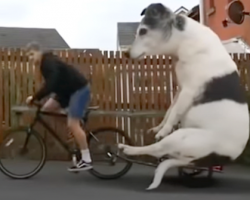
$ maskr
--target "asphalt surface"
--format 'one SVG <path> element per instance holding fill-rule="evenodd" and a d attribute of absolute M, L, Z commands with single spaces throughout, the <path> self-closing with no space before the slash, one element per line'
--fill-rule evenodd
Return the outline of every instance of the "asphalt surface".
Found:
<path fill-rule="evenodd" d="M 87 172 L 82 172 L 78 174 L 69 173 L 66 169 L 69 163 L 61 162 L 48 162 L 40 173 L 31 179 L 25 180 L 13 180 L 0 173 L 0 198 L 3 200 L 54 200 L 67 200 L 72 199 L 99 200 L 103 199 L 120 200 L 178 200 L 195 200 L 193 199 L 210 200 L 214 199 L 223 200 L 225 199 L 250 200 L 250 168 L 235 166 L 228 167 L 223 174 L 215 174 L 213 185 L 208 187 L 191 188 L 183 185 L 183 183 L 176 178 L 176 170 L 169 171 L 166 175 L 161 185 L 158 189 L 151 191 L 145 191 L 145 188 L 149 186 L 153 178 L 154 168 L 135 165 L 127 175 L 119 179 L 106 181 L 97 179 Z M 198 181 L 204 181 L 202 178 Z"/>

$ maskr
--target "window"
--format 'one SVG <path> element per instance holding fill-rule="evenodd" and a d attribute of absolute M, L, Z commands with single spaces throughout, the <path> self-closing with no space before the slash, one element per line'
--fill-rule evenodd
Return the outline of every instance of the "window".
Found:
<path fill-rule="evenodd" d="M 215 7 L 214 2 L 214 0 L 210 0 L 209 2 L 210 4 L 210 8 L 214 8 Z"/>
<path fill-rule="evenodd" d="M 210 16 L 214 14 L 216 10 L 215 5 L 215 0 L 209 0 L 209 7 L 207 13 L 206 11 L 207 16 Z"/>

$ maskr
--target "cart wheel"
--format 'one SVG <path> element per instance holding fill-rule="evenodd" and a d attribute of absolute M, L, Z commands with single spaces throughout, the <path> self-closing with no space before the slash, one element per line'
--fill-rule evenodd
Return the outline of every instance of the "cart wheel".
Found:
<path fill-rule="evenodd" d="M 213 169 L 214 168 L 210 167 L 206 170 L 198 168 L 193 168 L 189 169 L 185 168 L 179 168 L 178 170 L 178 174 L 180 178 L 194 178 L 198 176 L 199 175 L 203 174 L 205 175 L 206 173 L 206 178 L 212 178 L 213 173 Z"/>

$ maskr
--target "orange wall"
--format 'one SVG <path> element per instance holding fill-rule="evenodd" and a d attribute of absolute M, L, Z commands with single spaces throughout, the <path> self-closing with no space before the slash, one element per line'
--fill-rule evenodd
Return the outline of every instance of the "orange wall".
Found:
<path fill-rule="evenodd" d="M 217 33 L 222 40 L 226 40 L 231 38 L 234 37 L 240 36 L 244 39 L 250 44 L 250 15 L 249 17 L 245 17 L 245 22 L 241 25 L 229 24 L 228 27 L 223 27 L 222 22 L 223 20 L 227 18 L 226 10 L 229 0 L 214 0 L 214 5 L 215 11 L 209 15 L 208 13 L 210 9 L 210 4 L 211 0 L 204 0 L 204 6 L 206 18 L 206 25 L 208 25 L 213 31 Z M 250 0 L 241 0 L 243 3 L 247 12 L 250 12 Z"/>

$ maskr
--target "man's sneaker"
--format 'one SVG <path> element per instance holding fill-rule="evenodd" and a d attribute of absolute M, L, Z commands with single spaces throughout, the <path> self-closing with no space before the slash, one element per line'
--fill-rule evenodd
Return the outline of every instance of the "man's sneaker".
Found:
<path fill-rule="evenodd" d="M 82 160 L 78 162 L 76 166 L 71 166 L 73 167 L 68 168 L 68 171 L 73 172 L 83 171 L 92 169 L 93 167 L 91 163 L 86 163 L 86 162 Z"/>

